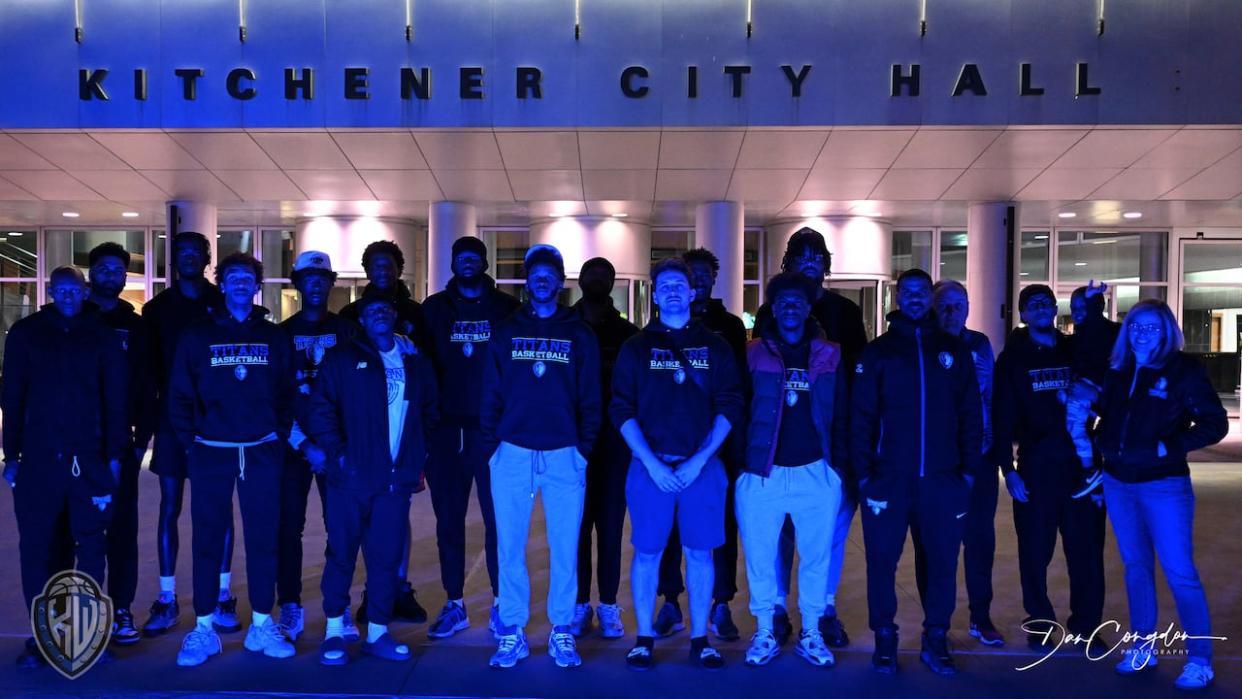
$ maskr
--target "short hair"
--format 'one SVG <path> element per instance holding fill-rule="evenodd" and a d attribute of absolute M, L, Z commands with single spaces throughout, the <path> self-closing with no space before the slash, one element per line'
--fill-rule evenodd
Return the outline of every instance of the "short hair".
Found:
<path fill-rule="evenodd" d="M 69 265 L 65 265 L 56 268 L 50 272 L 48 280 L 49 285 L 54 283 L 61 278 L 68 277 L 72 278 L 81 284 L 85 285 L 85 279 L 81 271 L 76 267 Z"/>
<path fill-rule="evenodd" d="M 686 263 L 679 257 L 671 257 L 660 260 L 651 267 L 650 276 L 653 287 L 658 283 L 659 276 L 665 273 L 674 272 L 682 274 L 686 279 L 688 283 L 692 275 Z"/>
<path fill-rule="evenodd" d="M 398 273 L 403 272 L 405 261 L 403 253 L 395 243 L 387 240 L 379 240 L 368 244 L 364 249 L 362 256 L 362 265 L 364 269 L 369 268 L 372 260 L 378 255 L 390 255 L 394 260 L 398 269 Z"/>
<path fill-rule="evenodd" d="M 808 249 L 815 254 L 822 255 L 825 261 L 825 270 L 829 271 L 831 267 L 831 253 L 827 248 L 824 236 L 813 228 L 804 227 L 793 233 L 787 242 L 786 247 L 781 263 L 781 271 L 790 271 L 790 266 L 798 254 Z"/>
<path fill-rule="evenodd" d="M 1103 293 L 1092 296 L 1087 296 L 1088 287 L 1084 286 L 1075 288 L 1071 295 L 1071 301 L 1075 299 L 1083 299 L 1088 313 L 1101 314 L 1105 313 L 1106 303 Z"/>
<path fill-rule="evenodd" d="M 765 287 L 765 301 L 769 304 L 774 304 L 778 296 L 782 293 L 790 291 L 804 295 L 809 305 L 814 304 L 820 287 L 811 280 L 798 272 L 786 271 L 777 274 L 770 278 Z"/>
<path fill-rule="evenodd" d="M 244 267 L 252 271 L 256 278 L 256 282 L 260 284 L 263 282 L 263 264 L 253 256 L 244 252 L 235 252 L 222 259 L 217 265 L 215 271 L 215 279 L 217 286 L 222 285 L 227 271 L 233 267 Z"/>
<path fill-rule="evenodd" d="M 1135 318 L 1142 312 L 1152 312 L 1158 317 L 1161 330 L 1159 343 L 1152 358 L 1154 366 L 1164 366 L 1171 357 L 1184 348 L 1184 336 L 1172 311 L 1166 303 L 1158 299 L 1149 298 L 1140 301 L 1130 308 L 1126 315 L 1120 332 L 1114 344 L 1110 360 L 1110 367 L 1118 371 L 1134 361 L 1134 353 L 1130 343 L 1129 332 Z"/>
<path fill-rule="evenodd" d="M 920 279 L 926 282 L 930 286 L 934 285 L 931 277 L 927 272 L 919 268 L 913 268 L 905 271 L 900 274 L 896 283 L 897 287 L 901 286 L 903 282 L 913 279 Z"/>
<path fill-rule="evenodd" d="M 121 260 L 124 267 L 128 270 L 131 262 L 131 255 L 125 248 L 116 242 L 108 241 L 98 245 L 91 249 L 88 255 L 88 267 L 94 267 L 103 257 L 115 257 Z"/>
<path fill-rule="evenodd" d="M 201 249 L 205 259 L 210 264 L 211 258 L 210 247 L 207 238 L 201 233 L 194 231 L 181 231 L 174 235 L 169 247 L 170 253 L 175 257 L 175 251 L 178 246 L 184 243 L 192 243 L 198 245 Z"/>
<path fill-rule="evenodd" d="M 938 298 L 943 294 L 952 291 L 959 291 L 964 297 L 969 298 L 966 287 L 959 281 L 952 279 L 941 279 L 932 286 L 933 301 Z"/>
<path fill-rule="evenodd" d="M 706 248 L 699 247 L 695 249 L 689 250 L 680 257 L 688 266 L 692 264 L 699 263 L 708 264 L 712 270 L 712 274 L 715 275 L 719 272 L 720 266 L 719 260 L 715 254 Z"/>

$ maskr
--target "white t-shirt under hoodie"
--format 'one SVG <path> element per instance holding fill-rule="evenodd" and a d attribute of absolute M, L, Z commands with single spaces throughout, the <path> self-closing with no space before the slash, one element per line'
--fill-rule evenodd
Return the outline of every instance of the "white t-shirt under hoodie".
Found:
<path fill-rule="evenodd" d="M 391 458 L 395 461 L 398 456 L 404 424 L 408 407 L 408 400 L 406 400 L 406 380 L 403 357 L 398 346 L 394 345 L 390 351 L 380 353 L 384 364 L 387 383 L 387 394 L 389 437 Z"/>

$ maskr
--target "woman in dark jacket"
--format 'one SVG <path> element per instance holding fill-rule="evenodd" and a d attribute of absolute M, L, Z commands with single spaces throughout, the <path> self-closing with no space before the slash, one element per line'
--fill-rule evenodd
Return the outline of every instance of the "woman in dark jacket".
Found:
<path fill-rule="evenodd" d="M 1169 307 L 1161 301 L 1148 299 L 1136 304 L 1129 312 L 1114 347 L 1110 367 L 1098 405 L 1100 418 L 1097 445 L 1103 455 L 1105 500 L 1125 569 L 1132 633 L 1139 637 L 1116 668 L 1120 674 L 1133 674 L 1156 666 L 1157 603 L 1154 570 L 1158 555 L 1175 600 L 1186 640 L 1187 663 L 1176 684 L 1180 689 L 1199 689 L 1212 684 L 1210 622 L 1206 598 L 1192 555 L 1194 499 L 1186 456 L 1190 452 L 1218 442 L 1227 434 L 1227 415 L 1202 366 L 1183 351 L 1183 336 Z"/>

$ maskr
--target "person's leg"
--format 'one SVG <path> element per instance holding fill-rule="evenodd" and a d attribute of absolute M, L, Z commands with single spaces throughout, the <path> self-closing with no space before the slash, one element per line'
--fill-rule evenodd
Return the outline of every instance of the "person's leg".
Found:
<path fill-rule="evenodd" d="M 827 604 L 825 596 L 836 514 L 839 510 L 842 485 L 840 478 L 824 461 L 795 469 L 789 474 L 790 484 L 789 493 L 786 497 L 788 511 L 795 527 L 799 561 L 798 575 L 799 591 L 798 605 L 801 617 L 801 627 L 803 631 L 817 630 L 819 620 L 824 614 Z"/>
<path fill-rule="evenodd" d="M 904 547 L 909 526 L 911 505 L 909 496 L 896 490 L 906 486 L 902 483 L 894 483 L 891 494 L 875 494 L 876 503 L 885 503 L 884 508 L 869 506 L 867 496 L 862 494 L 860 503 L 866 558 L 867 594 L 869 617 L 869 627 L 877 633 L 897 631 L 895 620 L 897 608 L 896 583 L 896 570 Z"/>
<path fill-rule="evenodd" d="M 692 639 L 706 638 L 708 619 L 711 608 L 715 571 L 711 550 L 683 548 L 687 569 L 686 577 L 691 634 Z"/>
<path fill-rule="evenodd" d="M 97 582 L 104 581 L 108 548 L 107 529 L 113 516 L 116 498 L 115 487 L 112 483 L 97 485 L 84 477 L 74 478 L 70 486 L 68 507 L 71 533 L 75 543 L 76 569 L 90 576 Z M 95 505 L 93 498 L 109 497 L 113 500 L 102 509 Z"/>
<path fill-rule="evenodd" d="M 1070 612 L 1066 626 L 1070 632 L 1088 637 L 1101 624 L 1105 597 L 1105 578 L 1103 554 L 1105 535 L 1105 515 L 1102 504 L 1097 505 L 1089 496 L 1076 500 L 1069 499 L 1065 503 L 1061 520 L 1060 533 L 1070 584 Z"/>
<path fill-rule="evenodd" d="M 306 520 L 306 509 L 313 475 L 307 462 L 298 454 L 290 451 L 281 466 L 279 539 L 276 588 L 278 604 L 282 606 L 288 604 L 301 604 L 303 561 L 302 539 Z"/>
<path fill-rule="evenodd" d="M 272 442 L 245 450 L 246 466 L 244 476 L 236 482 L 244 527 L 243 533 L 246 558 L 247 589 L 253 613 L 270 615 L 274 606 L 280 519 L 280 491 L 283 474 L 284 444 L 277 442 Z"/>
<path fill-rule="evenodd" d="M 675 522 L 660 560 L 658 594 L 668 602 L 677 603 L 679 597 L 685 590 L 682 572 L 682 548 L 678 529 Z"/>
<path fill-rule="evenodd" d="M 593 534 L 600 526 L 599 516 L 602 511 L 606 477 L 605 469 L 606 465 L 604 456 L 596 449 L 588 460 L 586 472 L 586 482 L 582 514 L 577 547 L 577 595 L 576 600 L 578 604 L 589 604 L 591 597 L 591 584 L 593 576 Z"/>
<path fill-rule="evenodd" d="M 491 486 L 491 468 L 489 464 L 490 454 L 485 453 L 481 445 L 483 441 L 481 433 L 477 428 L 465 429 L 463 438 L 466 442 L 466 451 L 467 459 L 463 464 L 465 468 L 474 474 L 477 498 L 485 530 L 485 559 L 493 598 L 499 598 L 497 539 L 497 526 Z"/>
<path fill-rule="evenodd" d="M 236 480 L 235 463 L 235 450 L 233 469 L 229 469 L 227 464 L 215 463 L 214 455 L 203 453 L 217 450 L 209 447 L 199 446 L 192 450 L 190 467 L 191 497 L 193 599 L 195 616 L 201 618 L 211 616 L 215 610 L 220 592 L 220 573 L 222 553 L 232 517 L 233 488 Z"/>
<path fill-rule="evenodd" d="M 1060 494 L 1045 486 L 1028 484 L 1028 502 L 1013 501 L 1013 516 L 1018 545 L 1019 572 L 1024 608 L 1030 621 L 1055 621 L 1057 617 L 1047 592 L 1047 569 L 1055 552 Z"/>
<path fill-rule="evenodd" d="M 369 508 L 368 516 L 363 519 L 362 546 L 367 573 L 367 593 L 370 611 L 367 624 L 385 627 L 389 624 L 397 590 L 396 582 L 398 578 L 396 572 L 402 551 L 400 531 L 409 517 L 410 502 L 412 497 L 410 493 L 384 493 L 368 496 Z"/>
<path fill-rule="evenodd" d="M 621 574 L 622 544 L 626 511 L 625 485 L 631 454 L 625 446 L 621 445 L 607 458 L 600 510 L 597 519 L 597 590 L 599 604 L 616 605 Z"/>
<path fill-rule="evenodd" d="M 1213 655 L 1211 643 L 1211 621 L 1206 595 L 1194 561 L 1193 548 L 1194 495 L 1189 475 L 1141 484 L 1142 506 L 1146 520 L 1151 523 L 1152 540 L 1176 604 L 1180 621 L 1185 633 L 1192 638 L 1186 641 L 1187 659 L 1206 665 L 1211 665 Z"/>
<path fill-rule="evenodd" d="M 441 581 L 448 600 L 460 600 L 464 597 L 466 530 L 465 523 L 473 472 L 467 469 L 463 457 L 465 450 L 462 429 L 446 425 L 436 429 L 432 436 L 430 453 L 425 465 L 425 472 L 436 522 L 436 541 L 439 557 Z M 368 600 L 373 600 L 368 592 Z"/>
<path fill-rule="evenodd" d="M 1123 483 L 1105 474 L 1103 482 L 1106 510 L 1114 532 L 1120 556 L 1125 567 L 1125 579 L 1130 615 L 1130 631 L 1144 636 L 1154 632 L 1157 621 L 1157 602 L 1155 584 L 1155 556 L 1152 527 L 1145 517 L 1138 484 Z"/>
<path fill-rule="evenodd" d="M 114 510 L 107 531 L 107 589 L 116 610 L 128 610 L 132 607 L 136 593 L 138 570 L 138 483 L 140 465 L 130 453 L 122 463 L 119 485 L 114 495 Z"/>
<path fill-rule="evenodd" d="M 914 556 L 914 564 L 916 584 L 916 590 L 921 604 L 926 605 L 927 571 L 927 556 L 921 534 L 922 530 L 917 526 L 912 526 L 910 531 Z"/>
<path fill-rule="evenodd" d="M 962 530 L 969 503 L 969 486 L 958 475 L 945 475 L 920 479 L 913 521 L 921 540 L 927 566 L 927 586 L 924 601 L 924 630 L 948 630 L 956 602 L 956 589 L 959 551 L 962 544 Z"/>
<path fill-rule="evenodd" d="M 835 607 L 837 594 L 844 565 L 845 553 L 848 541 L 848 537 L 857 504 L 856 497 L 843 487 L 841 503 L 837 513 L 833 531 L 832 549 L 827 581 L 826 603 L 830 607 Z"/>
<path fill-rule="evenodd" d="M 658 582 L 658 571 L 663 551 L 643 552 L 636 548 L 632 558 L 630 583 L 636 620 L 637 634 L 639 638 L 654 638 L 653 621 Z"/>
<path fill-rule="evenodd" d="M 714 588 L 715 567 L 711 552 L 724 543 L 726 537 L 724 512 L 729 481 L 725 468 L 718 458 L 712 457 L 696 480 L 676 495 L 676 515 L 687 565 L 687 586 L 691 627 L 691 643 L 695 647 L 695 639 L 705 639 L 708 626 Z"/>
<path fill-rule="evenodd" d="M 970 610 L 970 622 L 974 624 L 990 624 L 990 608 L 993 596 L 992 576 L 996 544 L 995 519 L 999 493 L 999 480 L 993 469 L 976 478 L 971 491 L 970 507 L 966 516 L 963 547 L 965 578 Z"/>
<path fill-rule="evenodd" d="M 749 592 L 749 609 L 759 630 L 773 631 L 773 613 L 777 598 L 777 559 L 782 529 L 786 519 L 787 504 L 781 496 L 782 489 L 770 478 L 766 479 L 751 473 L 744 473 L 738 477 L 735 487 L 736 516 L 745 553 L 746 576 Z"/>
<path fill-rule="evenodd" d="M 56 571 L 51 568 L 62 555 L 55 550 L 59 547 L 59 523 L 68 508 L 69 496 L 66 480 L 48 472 L 55 465 L 26 460 L 19 471 L 13 494 L 19 541 L 18 546 L 22 588 L 28 613 L 35 597 L 41 594 L 46 583 Z"/>
<path fill-rule="evenodd" d="M 545 527 L 549 553 L 549 585 L 547 601 L 547 616 L 553 628 L 568 626 L 573 619 L 574 607 L 578 588 L 577 573 L 578 538 L 582 519 L 587 466 L 585 457 L 581 456 L 575 446 L 558 450 L 542 452 L 536 457 L 543 459 L 546 465 L 542 473 L 536 475 L 536 484 L 541 492 L 545 518 Z"/>
<path fill-rule="evenodd" d="M 528 539 L 533 501 L 531 451 L 514 445 L 502 442 L 490 460 L 492 493 L 497 522 L 497 535 L 499 575 L 500 620 L 505 627 L 522 630 L 529 620 L 530 588 L 525 552 Z"/>
<path fill-rule="evenodd" d="M 369 516 L 369 500 L 364 496 L 348 491 L 332 488 L 327 501 L 327 533 L 329 554 L 323 570 L 320 583 L 325 617 L 329 619 L 339 619 L 344 615 L 350 605 L 350 588 L 355 570 L 358 552 L 362 542 L 364 524 Z"/>
<path fill-rule="evenodd" d="M 730 476 L 726 494 L 724 528 L 725 539 L 723 544 L 712 551 L 714 568 L 713 604 L 729 604 L 737 593 L 738 540 L 738 523 L 736 518 L 733 485 L 736 481 L 736 473 L 727 467 L 726 471 Z"/>
<path fill-rule="evenodd" d="M 175 476 L 159 476 L 160 500 L 157 521 L 157 554 L 159 565 L 159 573 L 162 578 L 172 578 L 175 574 L 176 565 L 179 549 L 179 537 L 178 522 L 182 507 L 186 478 Z"/>
<path fill-rule="evenodd" d="M 633 457 L 626 475 L 625 496 L 630 515 L 633 553 L 630 581 L 639 640 L 655 637 L 653 616 L 657 594 L 662 580 L 662 561 L 668 554 L 667 545 L 673 537 L 675 500 L 673 496 L 658 489 L 640 461 Z"/>

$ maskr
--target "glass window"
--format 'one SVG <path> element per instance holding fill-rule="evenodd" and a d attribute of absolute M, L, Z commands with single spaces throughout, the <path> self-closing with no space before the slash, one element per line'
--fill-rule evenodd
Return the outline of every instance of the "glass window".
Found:
<path fill-rule="evenodd" d="M 1187 242 L 1183 249 L 1182 263 L 1183 271 L 1183 281 L 1188 284 L 1221 283 L 1242 284 L 1242 241 L 1198 242 Z"/>
<path fill-rule="evenodd" d="M 1091 280 L 1134 282 L 1164 282 L 1167 278 L 1167 236 L 1163 233 L 1058 231 L 1058 281 L 1086 283 Z"/>
<path fill-rule="evenodd" d="M 741 318 L 745 326 L 748 330 L 752 330 L 760 303 L 763 288 L 761 284 L 757 283 L 746 283 L 743 288 L 743 311 L 741 314 Z"/>
<path fill-rule="evenodd" d="M 250 230 L 234 230 L 230 231 L 221 231 L 217 233 L 215 260 L 221 260 L 231 254 L 239 252 L 254 254 L 254 232 Z"/>
<path fill-rule="evenodd" d="M 1021 235 L 1021 241 L 1019 254 L 1020 266 L 1020 276 L 1022 282 L 1040 282 L 1049 280 L 1049 258 L 1050 242 L 1049 231 L 1023 231 Z"/>
<path fill-rule="evenodd" d="M 293 240 L 293 230 L 263 230 L 261 241 L 265 277 L 272 278 L 290 278 L 294 261 Z"/>
<path fill-rule="evenodd" d="M 492 273 L 495 279 L 522 279 L 522 264 L 526 250 L 529 246 L 529 230 L 496 230 L 490 232 L 494 237 L 488 246 L 494 256 L 494 264 L 492 264 Z"/>
<path fill-rule="evenodd" d="M 894 231 L 892 235 L 892 270 L 893 278 L 910 269 L 918 268 L 930 271 L 932 264 L 932 231 Z"/>
<path fill-rule="evenodd" d="M 153 278 L 158 279 L 165 278 L 168 263 L 167 256 L 167 236 L 164 230 L 154 230 L 152 234 L 154 257 L 152 271 Z"/>
<path fill-rule="evenodd" d="M 949 279 L 956 280 L 965 284 L 967 272 L 967 234 L 963 231 L 942 231 L 940 242 L 940 259 L 938 279 Z"/>
<path fill-rule="evenodd" d="M 145 230 L 51 230 L 46 232 L 45 241 L 45 274 L 61 266 L 72 265 L 85 271 L 89 266 L 89 253 L 96 246 L 106 242 L 116 242 L 131 254 L 131 260 L 128 271 L 131 282 L 145 283 L 144 255 L 145 249 Z"/>
<path fill-rule="evenodd" d="M 760 267 L 762 236 L 762 230 L 749 229 L 744 231 L 744 259 L 743 280 L 748 281 L 762 281 Z"/>
<path fill-rule="evenodd" d="M 1242 317 L 1242 286 L 1236 287 L 1188 287 L 1183 290 L 1182 324 L 1188 352 L 1205 353 L 1238 353 L 1240 321 Z M 1222 390 L 1234 390 L 1236 383 Z"/>
<path fill-rule="evenodd" d="M 0 330 L 6 335 L 13 324 L 37 310 L 38 282 L 30 281 L 0 282 Z M 0 341 L 0 366 L 2 366 L 4 351 L 4 343 Z"/>
<path fill-rule="evenodd" d="M 260 304 L 270 312 L 268 320 L 275 323 L 279 323 L 289 318 L 300 310 L 300 296 L 292 284 L 287 282 L 265 282 L 262 286 Z"/>
<path fill-rule="evenodd" d="M 651 260 L 653 264 L 663 259 L 680 256 L 689 250 L 693 232 L 688 230 L 668 229 L 652 229 L 651 234 Z"/>
<path fill-rule="evenodd" d="M 37 278 L 37 235 L 35 231 L 25 230 L 0 230 L 0 277 L 9 278 Z"/>

